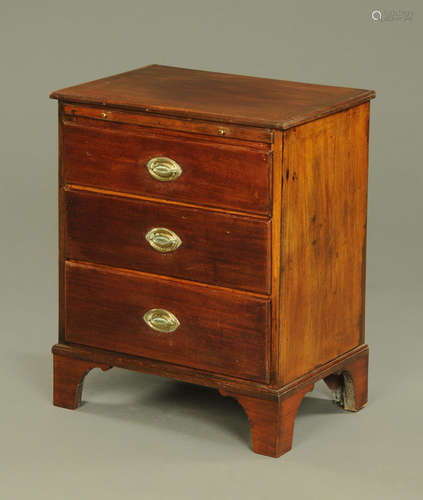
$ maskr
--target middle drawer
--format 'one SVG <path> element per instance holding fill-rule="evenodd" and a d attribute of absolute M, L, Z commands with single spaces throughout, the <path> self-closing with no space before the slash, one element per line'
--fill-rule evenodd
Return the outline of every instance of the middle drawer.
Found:
<path fill-rule="evenodd" d="M 64 190 L 65 222 L 65 258 L 86 261 L 143 271 L 267 294 L 270 293 L 270 260 L 271 220 L 184 207 L 172 204 L 123 197 L 68 188 Z"/>

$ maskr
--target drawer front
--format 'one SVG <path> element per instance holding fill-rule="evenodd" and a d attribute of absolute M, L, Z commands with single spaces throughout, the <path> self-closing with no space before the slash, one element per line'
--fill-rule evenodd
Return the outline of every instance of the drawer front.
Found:
<path fill-rule="evenodd" d="M 70 259 L 87 261 L 119 267 L 136 269 L 151 273 L 165 275 L 261 293 L 270 293 L 270 256 L 271 224 L 269 220 L 228 214 L 201 209 L 182 207 L 177 205 L 74 190 L 64 190 L 65 220 L 65 256 Z"/>
<path fill-rule="evenodd" d="M 190 203 L 267 215 L 270 207 L 270 180 L 271 152 L 265 150 L 229 145 L 222 139 L 209 142 L 188 137 L 177 137 L 163 133 L 156 135 L 147 128 L 106 123 L 99 121 L 97 125 L 88 126 L 65 120 L 63 128 L 64 134 L 63 145 L 64 179 L 66 183 L 95 187 Z M 160 160 L 154 164 L 152 170 L 146 167 L 153 158 L 167 158 L 173 160 L 180 168 L 180 175 L 172 178 L 173 167 Z"/>
<path fill-rule="evenodd" d="M 267 360 L 266 349 L 270 318 L 270 302 L 266 299 L 242 292 L 229 291 L 203 285 L 182 283 L 175 280 L 156 278 L 138 272 L 67 262 L 65 274 L 66 284 L 66 340 L 73 343 L 141 356 L 255 381 L 267 382 Z"/>

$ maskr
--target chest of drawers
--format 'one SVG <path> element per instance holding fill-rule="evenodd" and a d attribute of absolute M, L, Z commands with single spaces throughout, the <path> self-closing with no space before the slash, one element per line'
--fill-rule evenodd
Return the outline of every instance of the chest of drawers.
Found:
<path fill-rule="evenodd" d="M 54 346 L 54 405 L 72 409 L 80 406 L 83 378 L 91 368 L 123 367 L 217 388 L 222 394 L 236 398 L 244 408 L 251 423 L 252 445 L 255 452 L 276 457 L 291 449 L 295 416 L 304 396 L 318 380 L 324 379 L 341 407 L 356 412 L 367 403 L 368 346 L 364 343 L 364 301 L 369 103 L 374 91 L 287 82 L 154 65 L 54 92 L 59 104 L 59 343 Z"/>

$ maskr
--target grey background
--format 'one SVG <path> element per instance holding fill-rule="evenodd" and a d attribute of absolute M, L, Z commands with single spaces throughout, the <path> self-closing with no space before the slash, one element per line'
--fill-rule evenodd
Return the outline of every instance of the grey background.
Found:
<path fill-rule="evenodd" d="M 0 267 L 1 368 L 2 391 L 1 408 L 0 497 L 6 499 L 134 498 L 157 499 L 265 499 L 273 497 L 325 499 L 422 498 L 423 483 L 421 470 L 422 354 L 422 178 L 421 143 L 423 34 L 418 1 L 387 3 L 324 1 L 317 2 L 164 0 L 160 1 L 5 1 L 1 3 L 0 32 L 1 74 Z M 84 397 L 88 402 L 75 413 L 51 405 L 51 345 L 56 342 L 57 320 L 57 130 L 56 103 L 47 99 L 52 90 L 153 63 L 301 81 L 376 89 L 378 98 L 372 102 L 370 156 L 366 338 L 371 347 L 370 405 L 358 414 L 347 414 L 333 407 L 323 384 L 305 399 L 297 417 L 293 451 L 277 460 L 256 455 L 250 450 L 248 421 L 237 403 L 210 390 L 118 369 L 103 373 L 95 369 L 86 379 Z M 414 21 L 373 23 L 370 19 L 371 8 L 414 10 Z"/>

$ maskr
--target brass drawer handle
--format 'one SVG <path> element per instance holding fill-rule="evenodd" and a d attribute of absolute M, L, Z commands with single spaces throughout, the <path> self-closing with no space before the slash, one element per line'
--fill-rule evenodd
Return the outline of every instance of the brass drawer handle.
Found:
<path fill-rule="evenodd" d="M 166 228 L 158 227 L 160 228 L 153 228 L 147 233 L 145 237 L 148 242 L 151 246 L 155 250 L 162 253 L 166 253 L 174 251 L 181 246 L 182 242 L 178 235 L 171 230 Z"/>
<path fill-rule="evenodd" d="M 143 319 L 148 326 L 154 330 L 165 333 L 171 333 L 175 331 L 180 325 L 179 321 L 174 314 L 164 309 L 151 309 L 143 315 Z"/>
<path fill-rule="evenodd" d="M 175 161 L 169 158 L 165 157 L 156 157 L 149 160 L 146 166 L 149 173 L 155 179 L 163 182 L 172 181 L 178 178 L 182 173 L 182 169 L 179 164 Z"/>

